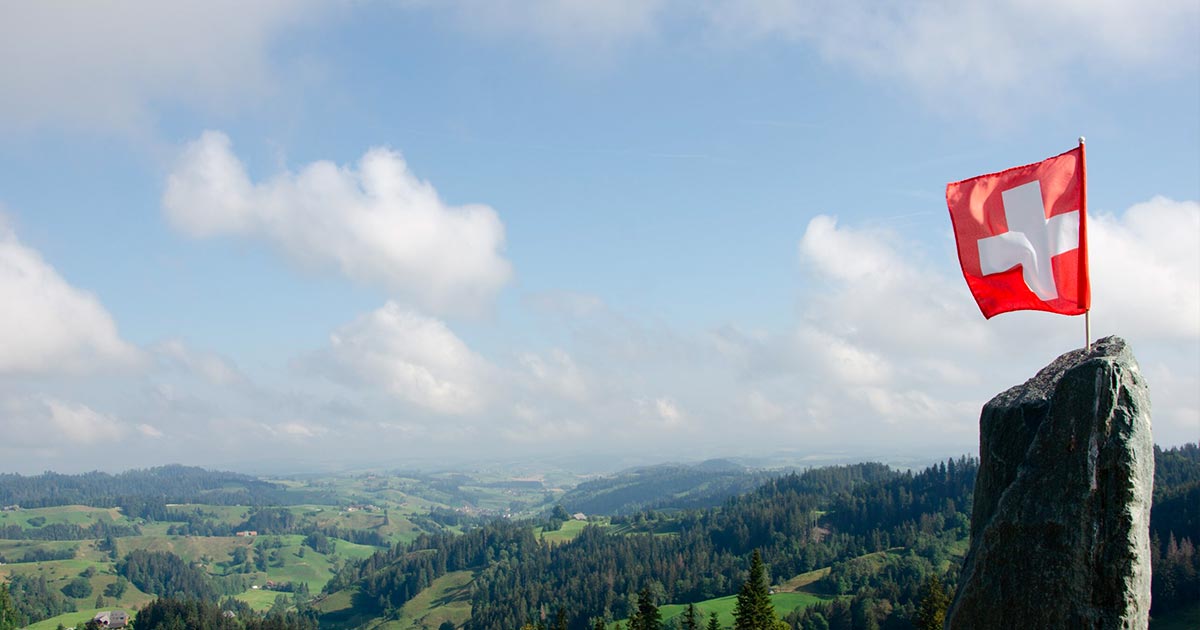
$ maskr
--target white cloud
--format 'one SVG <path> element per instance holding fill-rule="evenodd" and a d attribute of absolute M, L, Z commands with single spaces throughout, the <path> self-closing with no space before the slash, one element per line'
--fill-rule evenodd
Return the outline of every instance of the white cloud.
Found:
<path fill-rule="evenodd" d="M 38 397 L 19 396 L 0 399 L 0 431 L 4 436 L 4 447 L 33 448 L 56 450 L 64 446 L 86 445 L 115 441 L 125 433 L 124 427 L 113 417 L 96 411 L 88 406 L 51 397 Z"/>
<path fill-rule="evenodd" d="M 84 405 L 70 403 L 51 399 L 45 401 L 49 414 L 49 420 L 61 437 L 72 442 L 89 444 L 102 441 L 111 441 L 120 437 L 123 432 L 122 428 L 115 419 L 99 413 Z"/>
<path fill-rule="evenodd" d="M 163 205 L 174 226 L 195 237 L 230 235 L 264 238 L 295 260 L 310 265 L 331 266 L 356 281 L 378 284 L 436 311 L 474 311 L 487 304 L 512 275 L 509 262 L 503 258 L 504 228 L 494 209 L 483 205 L 447 206 L 430 184 L 415 177 L 399 153 L 379 148 L 369 150 L 354 168 L 321 161 L 307 165 L 297 173 L 283 173 L 264 183 L 252 183 L 225 134 L 209 131 L 188 146 L 168 180 Z"/>
<path fill-rule="evenodd" d="M 897 234 L 878 228 L 840 228 L 834 218 L 819 215 L 811 220 L 799 244 L 801 267 L 823 286 L 810 298 L 805 314 L 808 321 L 837 338 L 849 338 L 866 341 L 869 345 L 914 356 L 929 357 L 932 349 L 939 348 L 957 353 L 982 350 L 990 340 L 989 331 L 973 303 L 963 300 L 962 278 L 947 276 L 943 269 L 925 262 L 916 243 L 903 243 Z"/>
<path fill-rule="evenodd" d="M 592 56 L 606 55 L 636 40 L 653 35 L 656 31 L 658 19 L 669 0 L 405 0 L 404 5 L 411 7 L 449 11 L 460 24 L 473 31 L 485 34 L 509 35 Z"/>
<path fill-rule="evenodd" d="M 0 66 L 0 128 L 48 126 L 65 122 L 81 128 L 138 129 L 153 120 L 152 107 L 161 103 L 223 109 L 237 107 L 270 90 L 275 72 L 268 59 L 268 48 L 277 35 L 314 14 L 322 5 L 308 0 L 266 0 L 249 3 L 229 0 L 159 2 L 155 0 L 134 0 L 117 4 L 87 2 L 65 5 L 51 2 L 0 3 L 0 57 L 8 61 Z"/>
<path fill-rule="evenodd" d="M 1200 14 L 1200 5 L 1190 0 L 1167 0 L 1151 3 L 1073 0 L 1049 3 L 1032 0 L 1007 0 L 996 2 L 948 2 L 929 0 L 881 5 L 871 0 L 851 0 L 830 3 L 811 0 L 718 0 L 705 4 L 711 25 L 727 39 L 755 41 L 772 36 L 813 46 L 829 61 L 849 65 L 876 77 L 901 80 L 943 106 L 991 114 L 1011 114 L 1024 106 L 1012 96 L 1028 97 L 1053 90 L 1057 96 L 1082 73 L 1105 79 L 1116 71 L 1146 68 L 1155 63 L 1175 67 L 1196 64 L 1198 48 L 1195 33 Z"/>
<path fill-rule="evenodd" d="M 1121 217 L 1105 214 L 1091 216 L 1088 225 L 1090 268 L 1093 287 L 1093 321 L 1104 321 L 1106 328 L 1114 330 L 1134 329 L 1144 338 L 1175 339 L 1195 339 L 1200 336 L 1200 203 L 1157 197 L 1131 207 Z"/>
<path fill-rule="evenodd" d="M 38 252 L 22 244 L 0 216 L 0 305 L 0 374 L 37 374 L 90 371 L 117 365 L 127 365 L 137 361 L 140 353 L 119 337 L 113 318 L 95 296 L 70 285 Z"/>
<path fill-rule="evenodd" d="M 137 431 L 143 435 L 150 438 L 160 438 L 164 435 L 162 431 L 151 425 L 143 423 L 136 426 Z"/>
<path fill-rule="evenodd" d="M 323 355 L 353 381 L 380 387 L 392 395 L 425 409 L 441 414 L 464 414 L 481 410 L 487 397 L 486 388 L 491 367 L 485 360 L 476 354 L 442 322 L 389 302 L 384 306 L 359 318 L 336 331 L 331 337 L 330 345 Z"/>
<path fill-rule="evenodd" d="M 910 86 L 936 107 L 1005 118 L 1028 112 L 1035 95 L 1071 96 L 1070 86 L 1077 80 L 1108 81 L 1113 75 L 1156 68 L 1165 73 L 1198 66 L 1200 44 L 1194 34 L 1200 26 L 1200 5 L 1192 0 L 1162 0 L 1151 3 L 1105 0 L 953 2 L 926 0 L 882 4 L 874 0 L 549 0 L 405 0 L 403 6 L 447 12 L 467 29 L 487 36 L 506 36 L 524 43 L 531 41 L 572 53 L 572 58 L 607 58 L 644 40 L 671 37 L 691 37 L 697 26 L 706 29 L 712 44 L 758 45 L 769 39 L 812 48 L 830 63 L 851 67 L 869 76 Z"/>
<path fill-rule="evenodd" d="M 842 227 L 826 216 L 812 219 L 799 245 L 801 264 L 815 282 L 798 331 L 799 350 L 812 361 L 808 367 L 789 366 L 822 390 L 843 427 L 869 426 L 882 420 L 902 431 L 931 424 L 952 436 L 973 427 L 981 403 L 1007 387 L 1018 384 L 1058 354 L 1082 345 L 1082 320 L 1033 312 L 1011 313 L 986 322 L 978 313 L 951 257 L 938 266 L 925 261 L 919 245 L 877 228 Z M 1160 438 L 1171 444 L 1193 438 L 1200 425 L 1195 385 L 1200 375 L 1200 204 L 1155 198 L 1118 215 L 1094 214 L 1089 222 L 1094 337 L 1116 333 L 1130 342 L 1138 359 L 1155 366 L 1146 373 L 1162 377 L 1162 387 L 1150 380 L 1156 415 L 1172 419 L 1169 426 L 1156 425 Z M 743 344 L 753 355 L 756 344 Z"/>
<path fill-rule="evenodd" d="M 681 425 L 684 420 L 684 415 L 675 401 L 669 398 L 657 398 L 654 402 L 654 408 L 657 414 L 667 426 L 673 427 Z"/>
<path fill-rule="evenodd" d="M 677 403 L 673 398 L 663 396 L 652 399 L 643 399 L 635 401 L 640 414 L 644 417 L 650 419 L 663 429 L 671 430 L 679 428 L 685 424 L 686 416 Z M 644 436 L 647 427 L 640 427 Z M 634 427 L 624 427 L 629 430 Z M 653 432 L 653 425 L 649 429 Z"/>
<path fill-rule="evenodd" d="M 318 437 L 327 433 L 327 429 L 317 425 L 295 421 L 290 421 L 272 425 L 262 424 L 264 430 L 273 435 L 282 437 L 291 440 L 300 440 Z"/>
<path fill-rule="evenodd" d="M 212 353 L 194 350 L 180 340 L 172 339 L 157 344 L 150 349 L 166 366 L 185 371 L 198 376 L 213 385 L 224 386 L 248 383 L 248 379 L 228 360 Z"/>
<path fill-rule="evenodd" d="M 828 372 L 841 383 L 853 385 L 889 384 L 892 379 L 892 368 L 888 360 L 879 354 L 856 346 L 842 339 L 813 327 L 803 327 L 799 332 L 800 341 L 808 353 L 823 370 Z"/>
<path fill-rule="evenodd" d="M 586 400 L 589 394 L 587 383 L 579 367 L 572 357 L 564 351 L 556 348 L 552 350 L 545 356 L 534 353 L 522 353 L 517 360 L 523 369 L 529 388 L 537 392 L 551 394 L 562 398 L 579 402 Z"/>

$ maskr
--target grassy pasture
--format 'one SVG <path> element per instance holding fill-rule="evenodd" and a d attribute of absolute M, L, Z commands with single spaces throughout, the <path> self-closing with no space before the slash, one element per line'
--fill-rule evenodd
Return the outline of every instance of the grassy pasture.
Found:
<path fill-rule="evenodd" d="M 778 592 L 797 592 L 808 589 L 811 585 L 828 575 L 831 571 L 831 567 L 825 567 L 798 575 L 780 584 L 778 588 Z"/>
<path fill-rule="evenodd" d="M 67 613 L 38 622 L 27 626 L 25 630 L 56 630 L 60 624 L 68 628 L 74 627 L 81 628 L 99 612 L 122 607 L 116 606 L 99 609 L 94 608 L 89 604 L 87 608 L 80 608 L 77 612 Z M 132 615 L 132 610 L 125 609 Z"/>
<path fill-rule="evenodd" d="M 250 508 L 246 506 L 232 506 L 201 504 L 170 504 L 168 507 L 170 511 L 180 513 L 189 513 L 198 511 L 206 518 L 217 522 L 232 525 L 237 525 L 245 521 L 249 517 Z"/>
<path fill-rule="evenodd" d="M 71 505 L 44 508 L 24 509 L 13 511 L 0 512 L 0 527 L 16 525 L 26 529 L 36 528 L 29 524 L 29 520 L 39 517 L 46 519 L 43 526 L 51 524 L 72 524 L 86 527 L 98 522 L 103 522 L 123 524 L 132 524 L 131 520 L 126 518 L 117 508 L 97 508 Z"/>
<path fill-rule="evenodd" d="M 435 580 L 432 584 L 403 606 L 401 610 L 400 619 L 379 626 L 380 630 L 416 630 L 420 628 L 437 628 L 447 620 L 461 627 L 471 616 L 470 587 L 474 575 L 469 570 L 449 573 Z"/>
<path fill-rule="evenodd" d="M 134 550 L 157 551 L 165 551 L 173 553 L 190 562 L 198 562 L 204 564 L 207 572 L 220 574 L 224 572 L 214 565 L 230 561 L 234 548 L 243 547 L 249 549 L 253 542 L 254 538 L 232 537 L 221 537 L 165 535 L 161 536 L 143 535 L 143 536 L 118 539 L 119 555 L 123 556 Z"/>
<path fill-rule="evenodd" d="M 89 541 L 35 541 L 13 540 L 0 540 L 0 556 L 4 556 L 11 562 L 15 559 L 22 558 L 27 552 L 44 551 L 60 551 L 75 548 L 77 557 L 83 548 L 90 547 Z"/>
<path fill-rule="evenodd" d="M 436 628 L 446 621 L 450 621 L 457 626 L 463 625 L 471 615 L 470 588 L 474 573 L 468 571 L 449 572 L 438 579 L 402 607 L 396 620 L 370 619 L 354 612 L 353 605 L 356 589 L 349 589 L 332 594 L 314 606 L 322 613 L 321 624 L 323 628 L 339 629 L 365 627 L 374 630 L 416 630 L 420 628 Z"/>
<path fill-rule="evenodd" d="M 260 612 L 268 610 L 272 607 L 276 599 L 279 595 L 283 595 L 291 600 L 292 595 L 289 593 L 284 593 L 263 589 L 252 589 L 239 594 L 233 597 L 249 604 L 252 609 Z"/>
<path fill-rule="evenodd" d="M 553 531 L 544 531 L 540 528 L 535 529 L 535 535 L 544 540 L 552 544 L 558 544 L 568 542 L 577 537 L 589 523 L 585 521 L 569 520 L 564 522 L 559 530 Z"/>
<path fill-rule="evenodd" d="M 712 612 L 717 612 L 719 621 L 724 628 L 732 627 L 734 621 L 733 612 L 736 605 L 736 595 L 722 597 L 695 603 L 701 622 L 702 626 L 707 623 L 707 619 Z M 778 617 L 782 617 L 798 608 L 803 608 L 818 602 L 829 601 L 829 598 L 802 592 L 777 592 L 769 596 Z M 687 604 L 669 604 L 658 607 L 664 623 L 682 615 L 687 608 Z"/>

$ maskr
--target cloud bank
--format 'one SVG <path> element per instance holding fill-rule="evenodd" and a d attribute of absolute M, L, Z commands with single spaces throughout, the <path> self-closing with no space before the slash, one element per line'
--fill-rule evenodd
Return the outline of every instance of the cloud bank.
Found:
<path fill-rule="evenodd" d="M 267 52 L 276 35 L 315 16 L 320 3 L 308 1 L 265 0 L 248 3 L 228 0 L 159 2 L 152 0 L 135 0 L 117 5 L 85 2 L 65 8 L 53 3 L 0 3 L 0 57 L 10 61 L 0 66 L 0 128 L 25 129 L 64 123 L 82 129 L 138 130 L 155 120 L 152 105 L 162 103 L 220 109 L 236 108 L 269 90 L 275 75 Z"/>

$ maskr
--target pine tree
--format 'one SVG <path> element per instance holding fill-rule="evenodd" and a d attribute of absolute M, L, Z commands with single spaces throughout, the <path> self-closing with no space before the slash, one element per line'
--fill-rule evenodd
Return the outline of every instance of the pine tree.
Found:
<path fill-rule="evenodd" d="M 699 630 L 699 624 L 698 613 L 694 605 L 695 604 L 689 604 L 682 616 L 682 630 Z"/>
<path fill-rule="evenodd" d="M 932 575 L 926 583 L 918 611 L 917 627 L 921 630 L 940 630 L 944 627 L 946 613 L 950 602 L 950 598 L 937 575 Z"/>
<path fill-rule="evenodd" d="M 13 630 L 18 627 L 15 606 L 10 596 L 7 584 L 0 583 L 0 630 Z"/>
<path fill-rule="evenodd" d="M 716 612 L 711 612 L 710 615 L 706 630 L 721 630 L 719 622 L 718 613 Z"/>
<path fill-rule="evenodd" d="M 568 630 L 568 623 L 565 609 L 560 607 L 556 613 L 556 620 L 552 630 Z"/>
<path fill-rule="evenodd" d="M 604 619 L 601 617 L 596 619 L 595 624 L 593 630 L 607 630 Z"/>
<path fill-rule="evenodd" d="M 644 587 L 639 593 L 638 598 L 636 614 L 630 618 L 630 630 L 661 630 L 661 615 L 651 593 L 649 587 Z"/>
<path fill-rule="evenodd" d="M 774 608 L 769 598 L 769 587 L 767 581 L 765 568 L 758 550 L 752 554 L 750 574 L 738 594 L 734 614 L 735 621 L 734 630 L 774 630 L 777 624 Z"/>

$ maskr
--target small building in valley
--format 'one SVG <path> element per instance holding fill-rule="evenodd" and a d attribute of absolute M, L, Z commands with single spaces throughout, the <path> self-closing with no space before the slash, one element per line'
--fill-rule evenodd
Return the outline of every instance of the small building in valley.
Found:
<path fill-rule="evenodd" d="M 126 611 L 122 610 L 114 610 L 112 611 L 104 611 L 97 613 L 92 620 L 107 628 L 124 628 L 128 626 L 129 621 L 129 617 Z"/>

